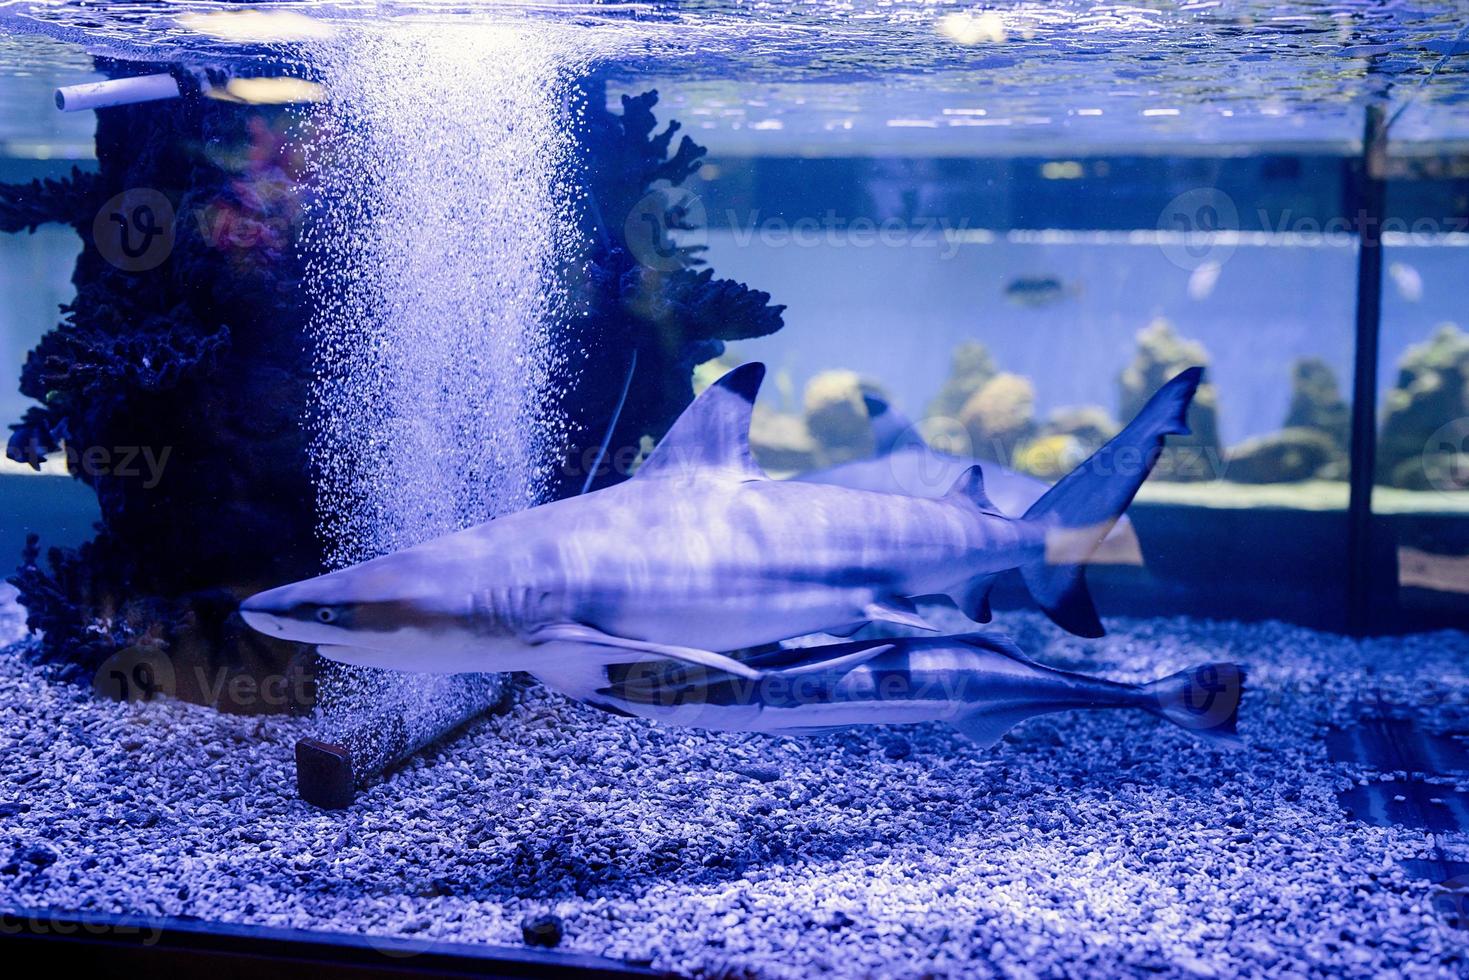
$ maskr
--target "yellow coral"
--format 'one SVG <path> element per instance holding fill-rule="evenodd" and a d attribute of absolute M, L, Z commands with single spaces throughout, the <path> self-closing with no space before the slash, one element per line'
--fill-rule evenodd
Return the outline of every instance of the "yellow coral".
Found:
<path fill-rule="evenodd" d="M 1036 439 L 1023 445 L 1015 453 L 1013 463 L 1015 469 L 1045 479 L 1058 479 L 1079 464 L 1086 454 L 1086 447 L 1074 436 L 1066 434 L 1053 434 Z"/>
<path fill-rule="evenodd" d="M 960 420 L 975 434 L 1000 436 L 1020 430 L 1030 425 L 1033 419 L 1035 395 L 1032 383 L 1023 376 L 1003 372 L 990 380 L 966 402 L 960 413 Z"/>
<path fill-rule="evenodd" d="M 872 448 L 871 424 L 866 411 L 861 380 L 856 373 L 844 370 L 829 370 L 817 374 L 807 383 L 804 393 L 804 408 L 807 428 L 834 460 L 852 459 L 871 454 Z"/>

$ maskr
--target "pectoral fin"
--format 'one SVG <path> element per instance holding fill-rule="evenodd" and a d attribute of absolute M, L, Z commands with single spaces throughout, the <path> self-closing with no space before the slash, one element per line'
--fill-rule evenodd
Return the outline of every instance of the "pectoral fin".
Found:
<path fill-rule="evenodd" d="M 528 637 L 529 643 L 540 643 L 560 641 L 630 650 L 667 658 L 726 672 L 750 680 L 760 680 L 764 674 L 728 656 L 716 652 L 621 637 L 605 633 L 593 627 L 578 623 L 561 623 L 541 627 Z"/>
<path fill-rule="evenodd" d="M 987 623 L 993 618 L 990 603 L 990 595 L 998 576 L 994 575 L 983 575 L 955 590 L 950 596 L 961 612 L 976 622 Z"/>
<path fill-rule="evenodd" d="M 878 644 L 846 654 L 822 659 L 818 657 L 810 662 L 799 664 L 774 672 L 784 677 L 797 674 L 824 671 L 855 666 L 880 654 L 893 649 L 895 644 Z M 822 651 L 821 647 L 809 648 L 813 655 L 819 655 Z"/>
<path fill-rule="evenodd" d="M 980 709 L 972 712 L 951 723 L 965 736 L 982 748 L 987 748 L 996 744 L 1006 732 L 1024 720 L 1047 711 L 1048 708 L 1021 707 Z"/>
<path fill-rule="evenodd" d="M 900 597 L 891 597 L 886 599 L 873 601 L 862 609 L 863 616 L 870 621 L 883 621 L 931 632 L 939 632 L 937 628 L 929 624 L 918 612 L 911 600 Z"/>

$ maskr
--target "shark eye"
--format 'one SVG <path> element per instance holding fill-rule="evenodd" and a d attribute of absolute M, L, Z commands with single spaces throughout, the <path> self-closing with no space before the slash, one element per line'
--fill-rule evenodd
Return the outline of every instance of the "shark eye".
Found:
<path fill-rule="evenodd" d="M 327 606 L 322 606 L 317 609 L 315 615 L 317 620 L 324 624 L 329 624 L 335 622 L 337 618 L 337 612 L 334 608 Z"/>

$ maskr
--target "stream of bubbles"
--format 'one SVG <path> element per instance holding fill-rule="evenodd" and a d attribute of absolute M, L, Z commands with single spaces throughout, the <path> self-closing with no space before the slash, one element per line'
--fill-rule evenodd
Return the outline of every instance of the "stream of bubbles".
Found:
<path fill-rule="evenodd" d="M 557 357 L 549 332 L 566 299 L 556 262 L 577 236 L 570 93 L 585 65 L 564 29 L 535 25 L 398 23 L 345 30 L 316 46 L 311 58 L 332 98 L 316 118 L 312 147 L 319 187 L 305 241 L 317 363 L 314 457 L 321 528 L 332 568 L 359 562 L 538 503 L 561 427 L 548 397 Z M 325 675 L 320 699 L 329 724 L 393 706 L 425 731 L 404 733 L 412 743 L 484 690 L 463 688 L 467 681 L 343 669 Z"/>

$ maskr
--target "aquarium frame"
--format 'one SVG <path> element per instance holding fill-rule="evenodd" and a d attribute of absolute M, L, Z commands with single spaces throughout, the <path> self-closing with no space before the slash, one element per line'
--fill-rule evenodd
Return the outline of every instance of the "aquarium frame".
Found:
<path fill-rule="evenodd" d="M 49 967 L 82 971 L 82 975 L 121 976 L 148 973 L 166 976 L 270 976 L 278 980 L 319 980 L 323 976 L 363 980 L 392 977 L 511 978 L 518 980 L 585 980 L 589 978 L 644 978 L 669 976 L 663 971 L 584 953 L 284 928 L 201 919 L 61 911 L 34 906 L 0 911 L 0 935 L 10 944 L 24 944 L 46 957 Z"/>
<path fill-rule="evenodd" d="M 1372 567 L 1374 522 L 1372 505 L 1377 441 L 1377 377 L 1379 368 L 1382 301 L 1382 225 L 1386 209 L 1386 179 L 1387 133 L 1383 107 L 1371 104 L 1366 111 L 1362 144 L 1351 205 L 1358 232 L 1358 264 L 1355 323 L 1354 363 L 1350 425 L 1346 611 L 1348 632 L 1354 635 L 1367 635 L 1375 621 L 1373 603 L 1376 580 Z"/>

